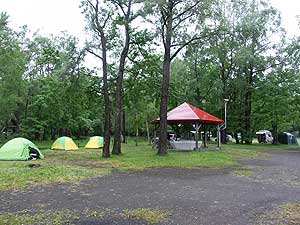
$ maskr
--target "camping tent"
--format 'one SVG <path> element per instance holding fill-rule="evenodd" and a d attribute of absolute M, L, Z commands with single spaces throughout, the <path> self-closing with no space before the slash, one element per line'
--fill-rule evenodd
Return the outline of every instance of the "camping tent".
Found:
<path fill-rule="evenodd" d="M 53 150 L 75 150 L 79 149 L 78 147 L 71 138 L 67 137 L 61 137 L 57 139 L 56 140 L 52 145 L 51 148 Z"/>
<path fill-rule="evenodd" d="M 85 147 L 87 149 L 94 149 L 103 148 L 104 143 L 103 138 L 104 137 L 98 136 L 93 136 L 92 138 L 91 136 L 88 142 Z"/>
<path fill-rule="evenodd" d="M 29 160 L 35 158 L 44 158 L 44 157 L 38 148 L 30 141 L 24 138 L 15 138 L 9 141 L 0 148 L 0 160 Z"/>
<path fill-rule="evenodd" d="M 278 139 L 279 143 L 284 144 L 289 144 L 287 145 L 293 144 L 297 144 L 297 143 L 296 139 L 294 135 L 288 132 L 283 132 L 278 134 Z"/>

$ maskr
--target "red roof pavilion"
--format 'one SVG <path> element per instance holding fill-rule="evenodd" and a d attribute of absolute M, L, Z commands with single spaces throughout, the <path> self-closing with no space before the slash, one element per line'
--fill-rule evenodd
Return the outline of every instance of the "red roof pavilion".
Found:
<path fill-rule="evenodd" d="M 192 123 L 213 124 L 219 124 L 224 123 L 224 120 L 223 120 L 208 113 L 198 108 L 197 107 L 185 102 L 167 113 L 167 120 L 169 124 L 176 123 L 183 123 L 187 122 Z M 160 118 L 158 118 L 151 122 L 154 123 L 159 123 Z"/>

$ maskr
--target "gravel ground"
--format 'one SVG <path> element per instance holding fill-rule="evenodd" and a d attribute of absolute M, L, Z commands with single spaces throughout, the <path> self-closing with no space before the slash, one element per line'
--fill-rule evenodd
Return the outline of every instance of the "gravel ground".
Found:
<path fill-rule="evenodd" d="M 113 214 L 108 214 L 102 218 L 80 218 L 75 224 L 115 224 L 122 225 L 147 224 L 146 221 L 118 216 L 125 209 L 150 208 L 159 208 L 165 210 L 170 210 L 172 214 L 163 224 L 196 225 L 239 225 L 256 224 L 261 215 L 277 206 L 291 202 L 300 202 L 300 150 L 282 151 L 268 151 L 270 156 L 257 159 L 241 161 L 242 167 L 252 171 L 252 176 L 237 175 L 233 173 L 234 168 L 220 169 L 204 169 L 156 168 L 139 171 L 114 172 L 110 175 L 83 180 L 79 183 L 65 184 L 55 184 L 47 186 L 37 186 L 33 188 L 22 190 L 13 190 L 5 192 L 0 192 L 1 199 L 0 212 L 9 212 L 13 213 L 30 209 L 34 213 L 43 210 L 67 210 L 83 212 L 87 210 L 98 211 L 110 210 Z"/>

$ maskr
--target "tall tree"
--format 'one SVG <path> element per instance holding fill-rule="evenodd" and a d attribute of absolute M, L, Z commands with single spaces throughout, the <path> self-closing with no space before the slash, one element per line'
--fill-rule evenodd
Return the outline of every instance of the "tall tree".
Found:
<path fill-rule="evenodd" d="M 163 42 L 164 52 L 162 71 L 163 75 L 161 90 L 160 117 L 159 140 L 159 145 L 158 154 L 162 156 L 167 154 L 167 116 L 169 93 L 170 69 L 171 61 L 187 46 L 197 40 L 203 38 L 197 31 L 188 36 L 189 29 L 193 29 L 193 21 L 200 18 L 201 22 L 206 19 L 207 7 L 207 1 L 193 0 L 181 1 L 183 0 L 168 0 L 164 1 L 156 0 L 154 1 L 148 1 L 147 6 L 149 11 L 160 19 L 155 24 Z"/>
<path fill-rule="evenodd" d="M 88 21 L 92 30 L 95 34 L 97 38 L 101 41 L 94 46 L 93 46 L 96 50 L 88 47 L 88 51 L 94 55 L 98 58 L 102 60 L 103 89 L 104 103 L 105 110 L 104 135 L 104 145 L 102 155 L 104 157 L 110 157 L 110 134 L 111 122 L 110 115 L 111 117 L 110 106 L 108 78 L 108 63 L 107 63 L 108 39 L 113 37 L 112 25 L 113 19 L 113 10 L 110 5 L 107 7 L 103 6 L 103 7 L 100 6 L 99 0 L 93 1 L 88 0 L 81 3 L 85 6 L 85 13 Z M 100 50 L 101 54 L 97 54 L 97 50 Z"/>
<path fill-rule="evenodd" d="M 118 72 L 116 87 L 115 108 L 115 123 L 114 142 L 113 147 L 112 154 L 121 154 L 121 145 L 122 119 L 123 115 L 122 110 L 123 83 L 123 79 L 124 75 L 126 59 L 129 51 L 131 35 L 131 31 L 130 24 L 135 17 L 132 13 L 132 5 L 133 1 L 131 0 L 121 1 L 123 0 L 112 0 L 112 4 L 113 3 L 118 6 L 121 11 L 120 19 L 121 24 L 123 24 L 125 32 L 125 38 L 120 56 Z"/>
<path fill-rule="evenodd" d="M 239 44 L 241 48 L 239 51 L 239 73 L 243 75 L 244 85 L 244 115 L 243 128 L 244 132 L 243 136 L 245 143 L 249 144 L 252 143 L 252 135 L 253 131 L 251 126 L 252 100 L 252 96 L 258 76 L 264 76 L 264 72 L 269 68 L 275 66 L 274 61 L 274 56 L 268 52 L 275 49 L 274 44 L 270 44 L 269 38 L 280 31 L 280 17 L 278 11 L 267 3 L 254 0 L 250 1 L 246 1 L 244 5 L 248 9 L 246 14 L 240 18 L 237 28 L 238 32 Z"/>

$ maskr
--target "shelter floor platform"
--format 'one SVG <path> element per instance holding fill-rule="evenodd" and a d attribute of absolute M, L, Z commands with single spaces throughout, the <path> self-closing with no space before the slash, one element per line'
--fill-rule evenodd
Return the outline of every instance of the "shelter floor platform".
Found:
<path fill-rule="evenodd" d="M 196 148 L 196 141 L 192 140 L 178 140 L 180 141 L 171 140 L 170 143 L 171 148 L 172 146 L 172 150 L 185 150 L 189 151 L 197 149 Z M 202 145 L 202 141 L 198 141 L 198 149 L 200 149 Z"/>

